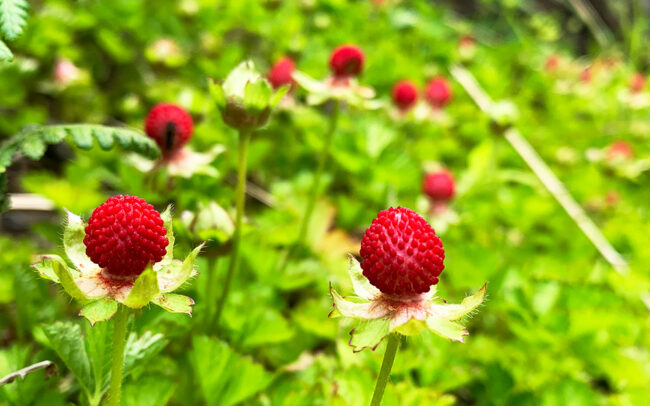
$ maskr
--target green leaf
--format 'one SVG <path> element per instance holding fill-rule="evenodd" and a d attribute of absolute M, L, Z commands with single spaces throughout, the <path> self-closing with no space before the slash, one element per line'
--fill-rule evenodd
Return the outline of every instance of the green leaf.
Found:
<path fill-rule="evenodd" d="M 168 344 L 161 333 L 155 334 L 149 331 L 147 331 L 139 337 L 134 333 L 130 334 L 127 341 L 125 351 L 124 375 L 125 377 L 132 373 L 138 365 L 146 365 L 146 362 L 160 352 Z"/>
<path fill-rule="evenodd" d="M 208 406 L 230 406 L 238 404 L 251 397 L 265 388 L 271 381 L 271 375 L 261 366 L 233 351 L 226 343 L 203 336 L 193 338 L 193 350 L 191 354 L 191 359 L 195 369 L 203 396 Z"/>
<path fill-rule="evenodd" d="M 105 321 L 110 319 L 114 315 L 118 308 L 118 304 L 115 300 L 111 299 L 101 299 L 89 303 L 84 306 L 80 311 L 80 315 L 86 318 L 90 322 L 91 326 L 100 321 Z"/>
<path fill-rule="evenodd" d="M 247 82 L 244 89 L 244 105 L 248 113 L 258 113 L 268 108 L 270 99 L 273 92 L 271 85 L 263 78 L 260 78 L 256 80 Z"/>
<path fill-rule="evenodd" d="M 147 374 L 132 382 L 126 383 L 123 390 L 121 406 L 163 406 L 167 405 L 176 388 L 175 382 L 159 374 L 153 375 Z"/>
<path fill-rule="evenodd" d="M 80 289 L 76 283 L 72 272 L 63 259 L 55 255 L 49 255 L 45 256 L 42 256 L 44 265 L 44 267 L 51 267 L 52 271 L 57 277 L 58 281 L 69 295 L 75 299 L 82 301 L 88 300 L 88 298 Z M 47 276 L 45 277 L 49 279 L 54 280 Z M 45 271 L 46 275 L 50 271 Z"/>
<path fill-rule="evenodd" d="M 467 297 L 459 304 L 432 304 L 431 308 L 434 313 L 438 316 L 452 321 L 457 320 L 475 310 L 485 300 L 487 284 L 485 284 L 472 295 Z"/>
<path fill-rule="evenodd" d="M 184 313 L 192 316 L 192 307 L 194 303 L 193 299 L 187 296 L 171 293 L 166 293 L 158 296 L 153 299 L 153 303 L 173 313 Z"/>
<path fill-rule="evenodd" d="M 3 61 L 9 61 L 13 60 L 13 54 L 2 39 L 0 39 L 0 62 Z"/>
<path fill-rule="evenodd" d="M 85 222 L 78 216 L 66 210 L 67 214 L 67 221 L 64 227 L 63 243 L 65 252 L 68 258 L 72 263 L 74 267 L 82 272 L 99 268 L 99 266 L 93 263 L 91 259 L 86 254 L 86 247 L 83 242 L 85 235 Z"/>
<path fill-rule="evenodd" d="M 460 324 L 456 322 L 445 319 L 435 316 L 431 316 L 426 319 L 426 324 L 429 329 L 441 336 L 449 339 L 453 341 L 464 342 L 464 336 L 467 336 L 469 334 L 465 327 Z"/>
<path fill-rule="evenodd" d="M 101 396 L 108 388 L 110 374 L 112 342 L 113 323 L 99 323 L 92 326 L 86 323 L 86 347 L 88 356 L 93 373 L 95 385 L 95 391 L 94 395 L 101 398 Z"/>
<path fill-rule="evenodd" d="M 366 348 L 369 348 L 374 351 L 379 343 L 390 333 L 390 319 L 386 317 L 362 322 L 350 332 L 350 339 L 349 344 L 353 349 L 354 352 L 359 352 Z"/>
<path fill-rule="evenodd" d="M 123 304 L 131 308 L 137 309 L 141 308 L 151 302 L 154 297 L 158 295 L 159 291 L 157 274 L 150 265 L 145 270 L 136 280 L 131 291 L 124 301 Z"/>
<path fill-rule="evenodd" d="M 44 154 L 46 150 L 46 145 L 39 136 L 38 133 L 26 133 L 24 137 L 23 141 L 20 146 L 20 151 L 29 158 L 33 160 L 37 160 L 41 158 Z"/>
<path fill-rule="evenodd" d="M 77 379 L 78 382 L 89 397 L 94 391 L 94 380 L 91 373 L 90 362 L 85 346 L 80 326 L 76 323 L 64 322 L 56 322 L 56 323 L 44 326 L 43 330 L 51 346 L 67 367 Z"/>
<path fill-rule="evenodd" d="M 73 143 L 80 149 L 88 150 L 93 147 L 93 132 L 91 126 L 70 126 L 66 128 L 67 132 L 72 139 Z"/>
<path fill-rule="evenodd" d="M 16 38 L 22 33 L 26 23 L 28 4 L 26 0 L 0 0 L 0 30 L 8 40 L 12 40 Z"/>
<path fill-rule="evenodd" d="M 171 292 L 177 289 L 195 274 L 195 268 L 194 266 L 196 258 L 203 247 L 205 243 L 198 245 L 186 258 L 180 267 L 178 261 L 174 261 L 168 265 L 162 268 L 158 272 L 158 277 L 160 281 L 160 291 L 164 293 Z"/>

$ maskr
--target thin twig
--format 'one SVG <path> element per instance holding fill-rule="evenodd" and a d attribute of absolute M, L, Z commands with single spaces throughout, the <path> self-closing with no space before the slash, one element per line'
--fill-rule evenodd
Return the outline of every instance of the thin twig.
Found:
<path fill-rule="evenodd" d="M 37 371 L 42 369 L 46 369 L 46 376 L 48 376 L 55 373 L 56 369 L 56 365 L 52 362 L 48 360 L 46 360 L 29 366 L 9 374 L 4 377 L 0 380 L 0 386 L 10 383 L 14 382 L 18 378 L 23 379 L 29 374 Z"/>
<path fill-rule="evenodd" d="M 564 185 L 556 176 L 531 145 L 518 130 L 512 127 L 504 131 L 504 137 L 531 169 L 546 188 L 560 204 L 569 216 L 583 232 L 601 254 L 619 274 L 625 274 L 629 271 L 627 262 L 613 247 L 580 205 L 574 199 Z M 493 110 L 494 102 L 480 86 L 471 73 L 461 66 L 452 66 L 450 70 L 452 75 L 465 89 L 481 110 L 491 116 Z"/>

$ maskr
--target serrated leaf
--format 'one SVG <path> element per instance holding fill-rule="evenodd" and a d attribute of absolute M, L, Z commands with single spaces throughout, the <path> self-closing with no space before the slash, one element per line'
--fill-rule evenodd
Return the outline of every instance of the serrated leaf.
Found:
<path fill-rule="evenodd" d="M 452 321 L 457 320 L 468 314 L 477 308 L 485 299 L 487 284 L 485 284 L 472 295 L 467 297 L 459 304 L 432 304 L 431 311 L 435 313 L 438 316 Z"/>
<path fill-rule="evenodd" d="M 194 300 L 187 296 L 178 294 L 170 293 L 161 294 L 153 299 L 153 303 L 173 313 L 183 313 L 192 316 L 192 307 L 194 304 Z"/>
<path fill-rule="evenodd" d="M 81 149 L 88 150 L 92 148 L 93 146 L 92 128 L 89 126 L 71 126 L 66 129 L 71 138 L 74 144 Z"/>
<path fill-rule="evenodd" d="M 80 315 L 84 317 L 89 321 L 91 325 L 95 325 L 97 322 L 109 320 L 116 312 L 118 308 L 118 304 L 115 300 L 109 299 L 100 299 L 85 305 L 80 311 Z"/>
<path fill-rule="evenodd" d="M 164 349 L 167 343 L 163 335 L 159 333 L 155 334 L 149 331 L 147 331 L 139 337 L 134 333 L 130 334 L 127 341 L 125 350 L 124 371 L 123 375 L 126 377 L 132 372 L 136 366 L 145 364 L 148 359 L 150 359 Z"/>
<path fill-rule="evenodd" d="M 270 99 L 273 92 L 271 85 L 263 78 L 259 78 L 256 80 L 247 82 L 244 88 L 244 96 L 243 103 L 248 113 L 258 113 L 268 108 Z"/>
<path fill-rule="evenodd" d="M 86 351 L 80 326 L 76 323 L 64 322 L 56 322 L 56 323 L 44 326 L 43 330 L 51 346 L 67 367 L 73 374 L 84 391 L 89 395 L 94 391 L 94 380 L 91 371 L 90 363 L 88 355 Z"/>
<path fill-rule="evenodd" d="M 100 147 L 104 150 L 110 150 L 113 146 L 115 141 L 111 133 L 105 129 L 100 127 L 93 127 L 91 130 L 92 134 L 97 141 Z"/>
<path fill-rule="evenodd" d="M 366 348 L 369 348 L 374 351 L 379 343 L 390 333 L 390 319 L 386 317 L 375 319 L 362 322 L 350 332 L 350 336 L 349 345 L 354 348 L 353 351 L 358 352 Z"/>
<path fill-rule="evenodd" d="M 240 355 L 233 350 L 225 343 L 203 336 L 193 338 L 193 349 L 191 357 L 203 396 L 208 406 L 230 406 L 239 404 L 264 389 L 271 382 L 271 376 L 262 366 L 255 363 L 251 360 Z"/>
<path fill-rule="evenodd" d="M 100 267 L 93 263 L 86 253 L 86 247 L 83 241 L 85 236 L 85 222 L 78 216 L 66 210 L 67 214 L 67 220 L 64 228 L 63 243 L 65 252 L 68 258 L 72 263 L 74 267 L 82 272 L 91 270 L 92 269 Z"/>
<path fill-rule="evenodd" d="M 0 38 L 0 61 L 12 61 L 13 59 L 13 54 L 11 51 L 4 42 Z"/>
<path fill-rule="evenodd" d="M 26 0 L 0 0 L 0 30 L 8 40 L 12 40 L 18 37 L 22 33 L 26 23 L 28 4 Z"/>
<path fill-rule="evenodd" d="M 86 324 L 86 346 L 87 352 L 94 378 L 96 391 L 95 395 L 99 397 L 108 389 L 110 374 L 110 359 L 111 359 L 113 323 L 100 323 L 93 326 Z"/>
<path fill-rule="evenodd" d="M 456 322 L 444 319 L 440 317 L 435 316 L 431 316 L 426 320 L 426 324 L 429 329 L 441 336 L 449 339 L 453 341 L 464 342 L 464 336 L 467 336 L 469 334 L 465 327 L 460 324 Z"/>
<path fill-rule="evenodd" d="M 151 302 L 154 297 L 158 295 L 159 291 L 157 273 L 153 270 L 151 266 L 148 266 L 142 274 L 138 277 L 134 283 L 130 293 L 124 300 L 123 304 L 130 308 L 139 309 Z"/>
<path fill-rule="evenodd" d="M 161 217 L 163 221 L 163 225 L 166 229 L 166 237 L 168 240 L 168 244 L 166 248 L 166 253 L 161 262 L 166 263 L 170 263 L 173 259 L 173 251 L 175 240 L 173 229 L 173 224 L 171 210 L 172 208 L 170 204 L 162 214 L 161 212 Z"/>
<path fill-rule="evenodd" d="M 42 138 L 36 133 L 29 133 L 24 135 L 24 139 L 20 146 L 20 151 L 29 158 L 33 160 L 37 160 L 41 158 L 45 152 L 47 146 Z"/>
<path fill-rule="evenodd" d="M 88 297 L 84 294 L 76 283 L 73 274 L 73 272 L 68 266 L 63 259 L 55 255 L 48 255 L 42 257 L 45 266 L 50 266 L 58 279 L 58 283 L 62 285 L 67 294 L 76 299 L 82 301 L 88 300 Z"/>
<path fill-rule="evenodd" d="M 193 250 L 190 253 L 179 268 L 177 260 L 163 268 L 159 271 L 160 285 L 160 291 L 164 293 L 171 292 L 177 289 L 182 285 L 190 278 L 192 277 L 195 271 L 194 266 L 195 260 L 205 243 L 202 243 Z"/>
<path fill-rule="evenodd" d="M 349 267 L 348 272 L 352 281 L 353 288 L 357 296 L 369 300 L 371 300 L 376 297 L 381 293 L 376 287 L 372 285 L 369 281 L 363 274 L 360 264 L 353 255 L 349 255 Z"/>
<path fill-rule="evenodd" d="M 140 377 L 135 381 L 126 383 L 123 390 L 121 406 L 163 406 L 167 405 L 176 388 L 177 383 L 159 374 L 147 374 Z"/>

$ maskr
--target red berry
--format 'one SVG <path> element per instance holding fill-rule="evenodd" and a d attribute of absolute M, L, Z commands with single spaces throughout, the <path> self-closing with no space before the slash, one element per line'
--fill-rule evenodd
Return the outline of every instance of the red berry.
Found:
<path fill-rule="evenodd" d="M 592 74 L 591 69 L 590 67 L 586 67 L 588 68 L 583 69 L 580 74 L 580 80 L 584 83 L 588 83 L 590 82 L 592 78 Z"/>
<path fill-rule="evenodd" d="M 166 236 L 166 229 L 163 225 L 163 221 L 160 215 L 153 207 L 144 200 L 135 196 L 119 195 L 110 198 L 94 210 L 85 229 L 84 243 L 86 247 L 86 253 L 92 261 L 104 269 L 104 275 L 117 280 L 134 279 L 143 272 L 149 263 L 155 263 L 160 261 L 166 253 L 166 248 L 169 242 Z"/>
<path fill-rule="evenodd" d="M 330 67 L 335 76 L 358 76 L 361 72 L 363 68 L 365 57 L 363 52 L 359 47 L 352 45 L 341 45 L 332 52 L 330 59 Z"/>
<path fill-rule="evenodd" d="M 545 65 L 545 69 L 547 73 L 552 73 L 556 71 L 559 67 L 560 61 L 560 56 L 556 54 L 551 54 L 546 61 Z"/>
<path fill-rule="evenodd" d="M 362 239 L 360 254 L 362 258 L 361 267 L 366 278 L 384 294 L 396 296 L 410 296 L 427 292 L 431 286 L 438 283 L 438 277 L 443 270 L 444 250 L 441 241 L 427 222 L 419 215 L 410 209 L 399 207 L 380 211 L 370 227 L 366 231 Z"/>
<path fill-rule="evenodd" d="M 442 108 L 451 100 L 452 96 L 452 91 L 450 86 L 446 80 L 442 77 L 438 77 L 431 80 L 428 84 L 425 91 L 425 96 L 428 102 L 433 106 L 437 108 Z"/>
<path fill-rule="evenodd" d="M 645 86 L 646 79 L 643 75 L 639 73 L 634 73 L 630 79 L 629 86 L 631 92 L 634 93 L 638 93 L 642 91 Z"/>
<path fill-rule="evenodd" d="M 192 135 L 193 129 L 193 122 L 191 116 L 183 109 L 175 105 L 163 103 L 155 106 L 149 113 L 145 121 L 145 131 L 148 136 L 154 139 L 162 151 L 164 156 L 179 149 L 189 141 Z"/>
<path fill-rule="evenodd" d="M 392 91 L 392 98 L 394 103 L 398 108 L 402 110 L 406 110 L 412 107 L 416 103 L 418 96 L 418 91 L 415 85 L 411 82 L 407 80 L 403 80 L 395 84 Z"/>
<path fill-rule="evenodd" d="M 612 143 L 606 150 L 606 157 L 608 161 L 623 160 L 631 159 L 634 155 L 632 147 L 625 141 L 621 140 L 617 140 Z"/>
<path fill-rule="evenodd" d="M 453 177 L 449 172 L 443 170 L 436 172 L 432 172 L 426 175 L 423 181 L 422 188 L 423 192 L 432 199 L 438 201 L 447 201 L 454 197 L 455 193 L 455 183 Z"/>
<path fill-rule="evenodd" d="M 292 59 L 287 57 L 283 57 L 277 61 L 270 71 L 268 77 L 270 82 L 274 88 L 278 88 L 284 85 L 292 85 L 294 82 L 292 76 L 295 69 L 295 65 Z"/>

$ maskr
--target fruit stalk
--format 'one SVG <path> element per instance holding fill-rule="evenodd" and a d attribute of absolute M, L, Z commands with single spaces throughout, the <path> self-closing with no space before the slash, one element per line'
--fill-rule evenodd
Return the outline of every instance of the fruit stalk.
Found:
<path fill-rule="evenodd" d="M 251 131 L 240 130 L 239 136 L 238 157 L 238 177 L 236 191 L 236 207 L 235 228 L 232 240 L 232 246 L 231 257 L 224 284 L 222 293 L 218 301 L 213 326 L 218 325 L 223 311 L 223 308 L 227 299 L 233 277 L 239 265 L 240 255 L 241 225 L 244 212 L 244 208 L 246 189 L 246 181 L 248 150 L 252 133 Z"/>
<path fill-rule="evenodd" d="M 399 344 L 399 333 L 393 333 L 387 336 L 387 345 L 380 371 L 370 405 L 371 406 L 380 406 L 387 382 L 389 378 Z"/>
<path fill-rule="evenodd" d="M 328 128 L 323 141 L 323 148 L 319 157 L 318 164 L 314 177 L 310 193 L 305 210 L 298 237 L 296 241 L 298 245 L 306 246 L 305 239 L 318 195 L 321 180 L 330 152 L 333 135 L 337 126 L 340 107 L 340 103 L 338 100 L 334 100 L 331 115 L 330 113 Z"/>
<path fill-rule="evenodd" d="M 119 406 L 121 399 L 122 380 L 124 361 L 124 356 L 126 341 L 126 336 L 127 324 L 129 313 L 128 309 L 124 305 L 120 305 L 114 317 L 113 341 L 112 354 L 112 360 L 110 384 L 107 402 L 108 406 Z"/>

